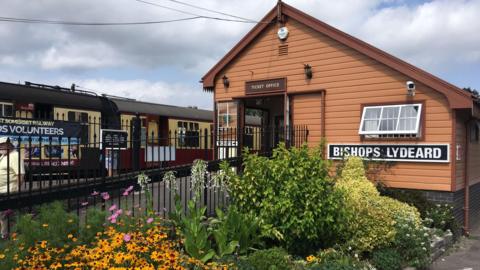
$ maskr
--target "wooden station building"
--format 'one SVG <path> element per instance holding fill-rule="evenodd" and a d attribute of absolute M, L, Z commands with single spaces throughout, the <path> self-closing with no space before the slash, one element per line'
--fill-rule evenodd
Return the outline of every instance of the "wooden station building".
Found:
<path fill-rule="evenodd" d="M 262 125 L 290 126 L 304 125 L 308 127 L 308 145 L 317 146 L 324 137 L 327 143 L 326 150 L 329 159 L 338 159 L 345 155 L 355 155 L 376 160 L 391 161 L 392 165 L 380 173 L 379 179 L 388 187 L 421 190 L 433 201 L 451 203 L 455 208 L 457 218 L 462 221 L 467 233 L 471 224 L 480 220 L 480 156 L 479 127 L 480 107 L 478 97 L 339 30 L 307 14 L 279 1 L 277 5 L 235 46 L 202 78 L 203 89 L 214 93 L 216 130 L 230 127 L 243 128 L 246 110 L 258 110 L 264 111 Z"/>

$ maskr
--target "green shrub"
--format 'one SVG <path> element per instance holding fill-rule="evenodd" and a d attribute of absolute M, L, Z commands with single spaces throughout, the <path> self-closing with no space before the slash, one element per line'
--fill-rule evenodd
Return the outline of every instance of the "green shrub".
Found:
<path fill-rule="evenodd" d="M 234 204 L 239 209 L 258 217 L 262 223 L 262 231 L 263 235 L 278 242 L 289 250 L 297 254 L 304 254 L 317 249 L 321 246 L 328 246 L 334 242 L 343 223 L 343 206 L 341 192 L 334 189 L 334 181 L 328 176 L 329 168 L 328 161 L 323 160 L 320 148 L 311 151 L 306 145 L 299 148 L 286 149 L 284 145 L 280 145 L 273 153 L 271 158 L 262 157 L 252 154 L 245 154 L 244 163 L 244 172 L 239 176 L 232 176 L 229 183 L 230 193 Z"/>
<path fill-rule="evenodd" d="M 418 220 L 416 216 L 400 215 L 402 214 L 397 213 L 395 227 L 396 231 L 396 235 L 392 245 L 397 251 L 403 259 L 405 266 L 410 266 L 422 269 L 427 267 L 430 263 L 430 242 L 431 236 L 429 233 L 429 229 L 423 226 Z"/>
<path fill-rule="evenodd" d="M 398 270 L 402 269 L 402 265 L 403 261 L 402 258 L 398 252 L 394 249 L 390 248 L 385 248 L 387 249 L 383 249 L 375 250 L 372 255 L 372 262 L 375 267 L 379 270 Z"/>
<path fill-rule="evenodd" d="M 325 250 L 321 250 L 317 255 L 317 258 L 315 263 L 309 265 L 307 269 L 314 270 L 350 270 L 369 269 L 373 269 L 368 263 L 360 261 L 358 257 L 352 256 L 341 250 L 330 248 Z"/>
<path fill-rule="evenodd" d="M 242 268 L 240 269 L 265 270 L 289 270 L 293 269 L 293 263 L 288 253 L 284 249 L 278 248 L 270 248 L 272 249 L 260 250 L 256 251 L 247 257 L 246 261 L 240 264 Z"/>
<path fill-rule="evenodd" d="M 364 165 L 361 159 L 356 157 L 351 157 L 346 162 L 339 179 L 336 184 L 336 188 L 342 191 L 345 197 L 345 207 L 348 211 L 347 216 L 346 226 L 342 236 L 347 246 L 349 246 L 360 253 L 366 252 L 370 252 L 379 247 L 387 246 L 394 241 L 396 233 L 395 225 L 398 217 L 407 217 L 412 219 L 414 223 L 420 225 L 421 221 L 418 211 L 413 207 L 385 196 L 381 196 L 373 183 L 369 181 L 365 175 Z"/>
<path fill-rule="evenodd" d="M 449 230 L 453 232 L 455 237 L 458 237 L 460 230 L 460 226 L 454 216 L 453 211 L 453 206 L 446 204 L 437 204 L 432 206 L 426 210 L 425 217 L 426 225 L 431 228 L 439 229 L 443 231 Z"/>
<path fill-rule="evenodd" d="M 393 226 L 394 222 L 393 218 L 391 214 L 383 203 L 382 198 L 374 185 L 366 178 L 362 160 L 358 158 L 349 158 L 346 162 L 339 179 L 336 184 L 336 188 L 344 194 L 345 207 L 348 212 L 346 226 L 342 236 L 347 245 L 360 252 L 372 250 L 378 246 L 382 246 L 386 245 L 394 239 L 395 231 Z"/>

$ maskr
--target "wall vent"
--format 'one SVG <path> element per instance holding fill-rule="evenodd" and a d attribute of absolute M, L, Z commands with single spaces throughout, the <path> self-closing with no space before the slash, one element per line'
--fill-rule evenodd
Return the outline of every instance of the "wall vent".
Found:
<path fill-rule="evenodd" d="M 289 55 L 288 54 L 288 45 L 279 45 L 278 51 L 278 55 L 281 56 Z"/>

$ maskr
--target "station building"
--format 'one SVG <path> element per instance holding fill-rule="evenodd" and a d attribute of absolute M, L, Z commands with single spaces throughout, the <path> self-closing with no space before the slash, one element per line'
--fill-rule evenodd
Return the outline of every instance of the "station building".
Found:
<path fill-rule="evenodd" d="M 264 111 L 262 125 L 288 126 L 305 125 L 308 129 L 308 144 L 315 147 L 325 138 L 327 159 L 339 159 L 345 154 L 386 161 L 393 164 L 379 174 L 379 179 L 388 187 L 424 191 L 428 199 L 438 202 L 446 202 L 454 205 L 457 217 L 464 223 L 464 229 L 468 232 L 470 225 L 480 221 L 480 159 L 479 126 L 480 108 L 478 97 L 467 91 L 455 86 L 286 4 L 280 2 L 202 78 L 203 90 L 214 93 L 215 120 L 216 130 L 232 127 L 240 129 L 244 128 L 247 109 Z M 241 138 L 237 143 L 241 146 Z"/>

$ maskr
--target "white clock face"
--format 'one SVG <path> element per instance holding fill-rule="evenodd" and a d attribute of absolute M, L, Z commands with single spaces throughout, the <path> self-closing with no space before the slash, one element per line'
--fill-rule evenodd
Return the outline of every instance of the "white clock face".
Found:
<path fill-rule="evenodd" d="M 283 27 L 279 28 L 279 29 L 277 33 L 278 37 L 281 40 L 285 40 L 288 36 L 288 32 L 289 34 L 287 27 Z"/>

